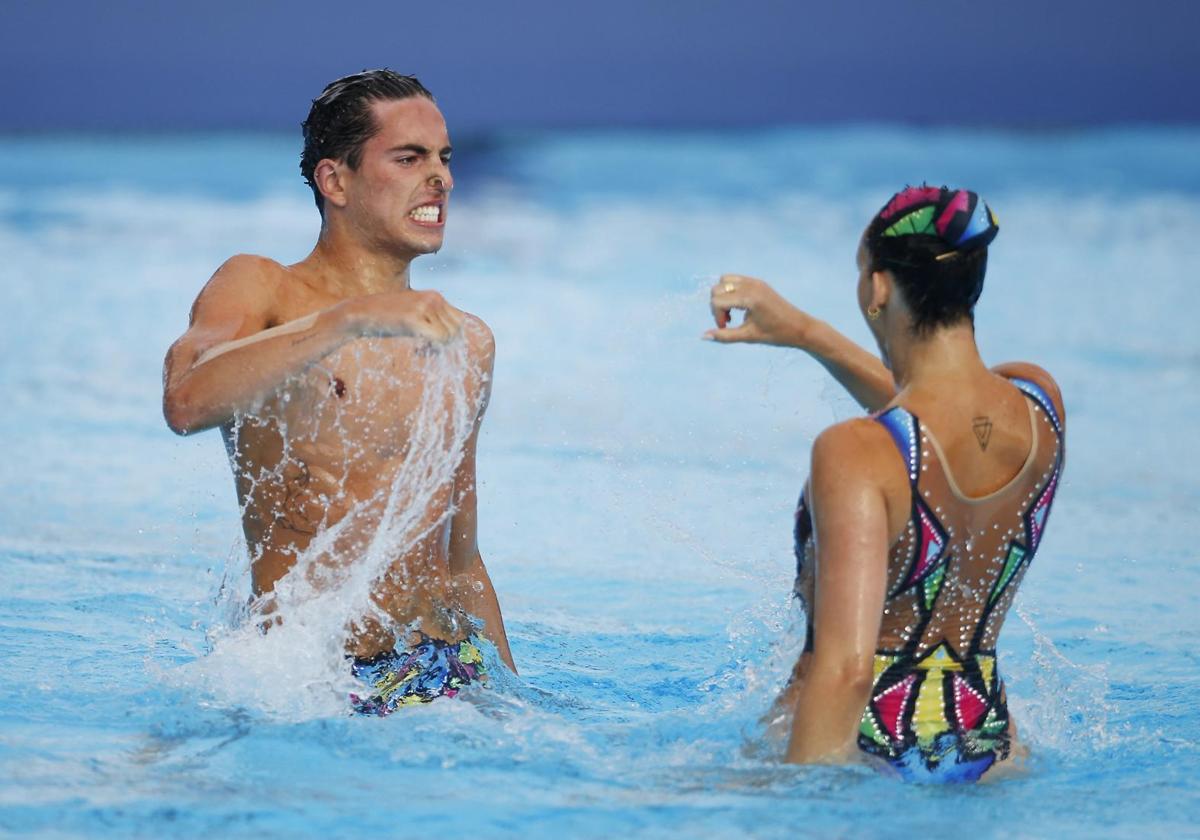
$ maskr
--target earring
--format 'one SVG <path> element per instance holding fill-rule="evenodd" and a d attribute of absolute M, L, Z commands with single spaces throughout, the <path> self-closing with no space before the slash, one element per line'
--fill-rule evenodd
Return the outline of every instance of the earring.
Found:
<path fill-rule="evenodd" d="M 869 306 L 866 313 L 869 320 L 874 321 L 878 320 L 881 314 L 881 308 L 877 306 Z"/>

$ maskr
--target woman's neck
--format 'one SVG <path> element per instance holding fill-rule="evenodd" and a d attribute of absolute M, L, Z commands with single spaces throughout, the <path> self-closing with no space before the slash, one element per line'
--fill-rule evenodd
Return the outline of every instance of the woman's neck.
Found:
<path fill-rule="evenodd" d="M 938 329 L 928 335 L 914 336 L 907 332 L 889 348 L 889 357 L 897 387 L 902 390 L 920 389 L 927 383 L 972 379 L 986 373 L 987 369 L 976 346 L 973 327 L 968 321 L 958 325 Z"/>

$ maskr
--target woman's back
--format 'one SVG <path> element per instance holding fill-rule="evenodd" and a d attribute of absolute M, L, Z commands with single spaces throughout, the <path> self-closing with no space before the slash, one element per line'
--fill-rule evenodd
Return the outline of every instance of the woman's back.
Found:
<path fill-rule="evenodd" d="M 907 481 L 907 498 L 895 499 L 909 510 L 888 557 L 886 595 L 875 661 L 875 682 L 860 725 L 859 747 L 890 762 L 908 777 L 975 778 L 1008 752 L 1010 731 L 1003 686 L 995 662 L 995 642 L 1024 571 L 1035 554 L 1058 481 L 1063 457 L 1060 412 L 1044 388 L 1030 379 L 1012 379 L 1011 400 L 992 401 L 993 411 L 971 417 L 969 436 L 950 434 L 952 443 L 945 448 L 929 423 L 901 404 L 874 416 L 895 444 Z M 953 397 L 931 411 L 943 429 L 963 426 Z M 988 458 L 988 449 L 997 444 L 1004 449 Z M 911 406 L 928 404 L 918 398 L 905 401 Z"/>
<path fill-rule="evenodd" d="M 811 475 L 796 514 L 797 593 L 807 604 L 808 638 L 779 707 L 793 713 L 787 759 L 801 763 L 847 760 L 861 750 L 881 758 L 903 776 L 918 779 L 973 781 L 1008 754 L 1015 735 L 995 661 L 995 643 L 1015 592 L 1040 543 L 1063 464 L 1062 404 L 1057 387 L 1045 371 L 1019 362 L 988 371 L 975 340 L 974 315 L 986 274 L 989 246 L 1000 229 L 993 213 L 976 192 L 923 185 L 897 192 L 867 225 L 856 252 L 856 302 L 879 351 L 878 359 L 825 323 L 792 306 L 761 280 L 726 274 L 712 290 L 710 303 L 716 327 L 705 336 L 721 343 L 758 342 L 802 349 L 815 358 L 872 415 L 838 423 L 823 431 L 813 443 Z M 731 326 L 732 311 L 745 310 L 743 324 Z"/>
<path fill-rule="evenodd" d="M 938 381 L 931 389 L 909 389 L 895 401 L 917 416 L 936 439 L 959 490 L 968 497 L 981 497 L 993 492 L 1008 483 L 1024 465 L 1030 450 L 1034 430 L 1028 415 L 1028 401 L 1007 377 L 986 370 L 984 375 Z M 1035 378 L 1046 380 L 1048 375 L 1038 370 Z M 1036 370 L 1029 366 L 1013 366 L 1022 370 Z"/>

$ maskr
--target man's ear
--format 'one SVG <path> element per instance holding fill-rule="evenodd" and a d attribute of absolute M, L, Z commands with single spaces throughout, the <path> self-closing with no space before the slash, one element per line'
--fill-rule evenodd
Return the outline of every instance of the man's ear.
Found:
<path fill-rule="evenodd" d="M 347 205 L 346 185 L 347 176 L 345 163 L 326 158 L 319 161 L 314 171 L 313 178 L 326 203 L 342 208 Z"/>

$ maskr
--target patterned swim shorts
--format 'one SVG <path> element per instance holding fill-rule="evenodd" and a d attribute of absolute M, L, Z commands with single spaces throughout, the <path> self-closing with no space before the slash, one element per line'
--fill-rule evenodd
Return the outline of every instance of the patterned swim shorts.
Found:
<path fill-rule="evenodd" d="M 487 680 L 481 652 L 475 642 L 475 636 L 460 642 L 453 643 L 425 637 L 414 649 L 387 651 L 366 659 L 354 658 L 351 667 L 353 675 L 369 687 L 370 693 L 366 698 L 352 693 L 350 698 L 353 709 L 362 715 L 387 716 L 400 707 L 430 702 L 438 697 L 453 697 L 466 685 Z"/>

